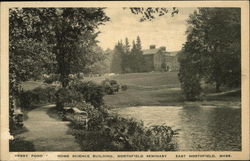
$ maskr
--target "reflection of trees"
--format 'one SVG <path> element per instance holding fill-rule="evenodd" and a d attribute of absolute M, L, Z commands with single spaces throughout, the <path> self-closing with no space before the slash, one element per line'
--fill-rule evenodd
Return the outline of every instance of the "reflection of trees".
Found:
<path fill-rule="evenodd" d="M 187 150 L 201 150 L 239 150 L 240 148 L 241 137 L 240 132 L 241 128 L 240 127 L 240 110 L 236 109 L 223 108 L 211 107 L 184 107 L 182 112 L 179 113 L 182 124 L 181 129 L 181 135 L 180 141 L 184 144 L 184 148 L 188 148 Z"/>
<path fill-rule="evenodd" d="M 211 145 L 213 145 L 213 150 L 222 150 L 226 151 L 227 150 L 231 151 L 236 150 L 240 150 L 241 148 L 241 110 L 238 109 L 214 108 L 209 118 L 208 124 L 207 128 L 209 133 Z"/>

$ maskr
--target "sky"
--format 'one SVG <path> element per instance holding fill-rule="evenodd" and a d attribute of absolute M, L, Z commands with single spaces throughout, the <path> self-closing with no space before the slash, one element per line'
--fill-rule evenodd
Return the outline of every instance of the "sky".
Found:
<path fill-rule="evenodd" d="M 185 32 L 187 27 L 186 21 L 190 15 L 196 8 L 179 8 L 179 13 L 172 17 L 170 13 L 162 17 L 158 17 L 152 21 L 148 21 L 140 22 L 139 20 L 141 16 L 132 14 L 129 9 L 115 8 L 106 8 L 105 11 L 106 15 L 110 17 L 110 21 L 99 27 L 100 33 L 97 39 L 99 40 L 99 44 L 104 50 L 108 48 L 113 49 L 115 44 L 120 40 L 124 42 L 126 37 L 127 37 L 131 45 L 133 40 L 136 40 L 136 36 L 140 36 L 142 44 L 142 49 L 148 49 L 150 45 L 156 45 L 156 47 L 165 46 L 167 51 L 176 51 L 181 50 L 183 44 L 186 40 Z"/>

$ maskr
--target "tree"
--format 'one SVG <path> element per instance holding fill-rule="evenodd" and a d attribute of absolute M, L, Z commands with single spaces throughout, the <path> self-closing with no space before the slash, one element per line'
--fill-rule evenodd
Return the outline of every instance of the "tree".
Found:
<path fill-rule="evenodd" d="M 136 44 L 134 40 L 132 42 L 132 47 L 130 57 L 130 62 L 129 60 L 130 64 L 130 67 L 133 73 L 134 72 L 135 72 L 137 68 L 136 53 L 137 53 Z"/>
<path fill-rule="evenodd" d="M 137 35 L 136 42 L 136 48 L 139 52 L 140 51 L 142 50 L 141 41 L 140 37 L 138 36 Z"/>
<path fill-rule="evenodd" d="M 10 29 L 9 27 L 10 34 L 9 46 L 10 60 L 9 66 L 10 84 L 10 117 L 12 117 L 14 107 L 20 91 L 20 83 L 43 73 L 50 72 L 55 72 L 60 74 L 60 80 L 63 87 L 67 86 L 69 82 L 68 75 L 86 70 L 85 68 L 99 59 L 97 55 L 93 49 L 96 44 L 96 38 L 99 33 L 94 31 L 100 25 L 109 20 L 103 11 L 103 8 L 11 8 L 9 17 Z"/>
<path fill-rule="evenodd" d="M 130 47 L 129 42 L 127 37 L 125 38 L 125 42 L 124 49 L 126 54 L 129 54 L 130 50 Z"/>
<path fill-rule="evenodd" d="M 172 11 L 171 9 L 156 7 L 147 7 L 149 8 L 141 7 L 132 7 L 130 8 L 129 8 L 133 14 L 139 15 L 143 16 L 140 19 L 141 22 L 144 21 L 148 20 L 151 21 L 157 17 L 159 16 L 163 16 L 170 12 L 171 12 L 172 17 L 173 16 L 176 14 L 178 14 L 179 10 L 175 7 L 172 8 Z"/>
<path fill-rule="evenodd" d="M 136 43 L 136 53 L 137 51 L 136 55 L 136 59 L 135 57 L 137 64 L 137 72 L 143 72 L 144 70 L 144 65 L 145 61 L 144 63 L 143 53 L 142 49 L 141 40 L 139 36 L 137 36 Z"/>
<path fill-rule="evenodd" d="M 199 99 L 200 99 L 201 89 L 201 75 L 199 74 L 200 66 L 201 66 L 200 62 L 189 54 L 185 53 L 181 53 L 178 59 L 178 60 L 180 64 L 180 69 L 178 75 L 180 82 L 181 86 L 181 90 L 182 89 L 186 99 L 190 101 L 195 101 Z"/>
<path fill-rule="evenodd" d="M 123 71 L 122 60 L 124 53 L 124 48 L 122 42 L 118 41 L 119 42 L 115 45 L 114 50 L 114 52 L 113 57 L 111 63 L 111 72 L 116 73 L 122 73 Z"/>
<path fill-rule="evenodd" d="M 142 72 L 144 67 L 144 62 L 142 49 L 141 45 L 141 41 L 139 36 L 138 35 L 136 41 L 137 42 L 133 41 L 131 52 L 131 56 L 130 60 L 131 64 L 131 68 L 133 72 Z"/>
<path fill-rule="evenodd" d="M 180 81 L 185 84 L 192 80 L 187 77 L 193 78 L 194 74 L 195 75 L 198 75 L 199 80 L 203 79 L 206 83 L 215 84 L 216 90 L 217 92 L 220 91 L 220 87 L 223 85 L 230 87 L 240 86 L 240 75 L 241 71 L 240 62 L 240 57 L 241 52 L 240 47 L 240 9 L 234 8 L 199 8 L 199 10 L 190 15 L 188 22 L 189 26 L 187 32 L 187 41 L 184 45 L 185 60 L 180 61 L 181 65 L 181 69 L 179 70 L 184 70 L 185 66 L 189 66 L 191 73 L 188 74 L 193 76 L 186 76 L 183 71 L 179 73 L 180 77 Z M 195 72 L 191 71 L 196 68 Z M 195 81 L 199 82 L 198 80 Z"/>
<path fill-rule="evenodd" d="M 122 54 L 122 64 L 123 72 L 128 73 L 132 72 L 131 71 L 130 62 L 130 55 L 131 57 L 130 52 L 130 46 L 127 36 L 125 39 L 124 50 L 124 54 Z"/>
<path fill-rule="evenodd" d="M 30 51 L 27 44 L 32 42 L 41 46 L 40 48 L 34 47 L 34 45 L 29 45 L 40 51 L 35 56 L 39 59 L 41 57 L 46 57 L 46 59 L 50 52 L 56 63 L 57 70 L 56 72 L 60 74 L 60 78 L 63 87 L 66 87 L 68 83 L 68 75 L 83 71 L 84 71 L 87 66 L 99 59 L 94 49 L 97 41 L 95 40 L 98 34 L 95 30 L 100 25 L 109 20 L 103 11 L 103 8 L 25 8 L 17 9 L 15 8 L 10 10 L 10 46 L 12 50 L 9 52 L 17 55 L 18 52 L 13 50 L 23 50 L 25 47 L 25 52 Z M 16 41 L 17 38 L 26 43 L 20 47 Z M 42 56 L 40 50 L 42 48 L 46 50 Z M 21 56 L 16 59 L 23 59 Z M 19 69 L 23 70 L 23 66 Z M 34 68 L 34 65 L 29 66 Z M 21 76 L 17 77 L 21 79 Z"/>

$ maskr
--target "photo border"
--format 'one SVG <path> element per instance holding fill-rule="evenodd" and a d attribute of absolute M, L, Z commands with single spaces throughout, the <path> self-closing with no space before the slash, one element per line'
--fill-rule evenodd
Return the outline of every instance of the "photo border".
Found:
<path fill-rule="evenodd" d="M 1 147 L 0 160 L 249 160 L 249 115 L 250 117 L 249 109 L 249 1 L 152 1 L 89 1 L 85 2 L 73 1 L 66 1 L 64 2 L 1 2 L 1 15 L 0 19 L 1 23 L 1 76 L 1 119 Z M 61 152 L 9 152 L 8 128 L 8 124 L 9 109 L 8 111 L 9 101 L 8 95 L 9 89 L 9 81 L 8 68 L 9 58 L 8 56 L 9 46 L 8 42 L 9 38 L 9 30 L 8 26 L 9 8 L 16 7 L 137 7 L 135 6 L 146 7 L 158 7 L 156 6 L 165 7 L 241 7 L 241 57 L 242 93 L 241 115 L 242 137 L 242 151 L 188 151 L 166 152 L 143 152 L 139 151 L 135 152 Z M 109 158 L 102 157 L 98 158 L 89 157 L 91 158 L 62 158 L 57 156 L 62 154 L 63 155 L 81 154 L 98 155 L 110 154 L 114 156 L 113 158 Z M 216 155 L 216 158 L 206 157 L 189 158 L 189 157 L 180 158 L 176 155 L 183 155 L 187 156 L 192 155 Z M 140 158 L 139 156 L 142 155 L 146 156 L 147 154 L 154 155 L 167 155 L 167 158 L 155 158 L 157 157 L 150 158 L 146 157 Z M 136 157 L 129 157 L 117 158 L 117 154 L 132 155 L 139 155 Z M 30 156 L 33 154 L 42 154 L 44 157 L 38 159 Z M 16 154 L 28 155 L 30 157 L 16 157 Z M 232 155 L 229 158 L 225 157 L 222 158 L 218 155 Z"/>

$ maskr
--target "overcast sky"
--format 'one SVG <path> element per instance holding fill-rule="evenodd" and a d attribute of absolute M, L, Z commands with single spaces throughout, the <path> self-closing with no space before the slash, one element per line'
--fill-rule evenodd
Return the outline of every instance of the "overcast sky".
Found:
<path fill-rule="evenodd" d="M 157 47 L 162 46 L 166 46 L 167 51 L 174 51 L 181 50 L 182 46 L 186 39 L 185 31 L 187 27 L 186 22 L 189 16 L 196 8 L 178 8 L 180 12 L 173 17 L 169 14 L 165 16 L 159 17 L 152 21 L 139 22 L 140 16 L 132 14 L 129 10 L 125 10 L 121 8 L 106 8 L 105 11 L 107 15 L 112 19 L 104 25 L 99 27 L 101 32 L 98 38 L 99 42 L 100 41 L 99 45 L 104 49 L 108 48 L 113 49 L 116 42 L 121 39 L 124 41 L 125 37 L 128 37 L 130 45 L 136 38 L 138 34 L 141 38 L 143 50 L 149 48 L 149 45 L 153 44 Z"/>

